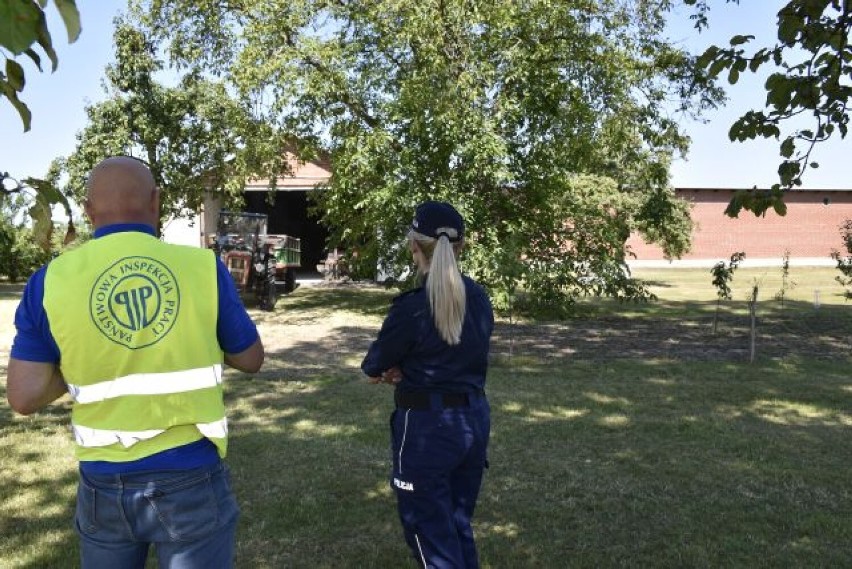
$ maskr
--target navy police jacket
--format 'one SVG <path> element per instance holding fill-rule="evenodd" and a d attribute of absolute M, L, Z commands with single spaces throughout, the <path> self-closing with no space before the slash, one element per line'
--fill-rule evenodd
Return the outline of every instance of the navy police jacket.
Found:
<path fill-rule="evenodd" d="M 466 289 L 466 308 L 460 344 L 450 345 L 442 339 L 434 323 L 426 289 L 419 287 L 396 297 L 376 339 L 371 345 L 361 365 L 363 372 L 370 377 L 376 377 L 394 366 L 401 368 L 403 378 L 395 387 L 401 392 L 460 393 L 484 391 L 490 340 L 494 324 L 493 310 L 489 299 L 482 287 L 467 277 L 463 277 Z"/>

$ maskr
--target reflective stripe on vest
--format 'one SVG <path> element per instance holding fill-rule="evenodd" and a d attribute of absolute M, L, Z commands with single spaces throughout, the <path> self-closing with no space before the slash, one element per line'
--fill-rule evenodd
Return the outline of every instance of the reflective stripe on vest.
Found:
<path fill-rule="evenodd" d="M 86 404 L 98 402 L 108 399 L 131 395 L 153 395 L 177 393 L 213 387 L 222 383 L 222 372 L 223 368 L 220 363 L 213 366 L 172 372 L 132 374 L 112 380 L 84 386 L 73 384 L 68 384 L 68 391 L 74 401 L 81 404 Z"/>
<path fill-rule="evenodd" d="M 72 428 L 77 444 L 86 448 L 107 446 L 118 443 L 127 448 L 138 442 L 152 438 L 164 432 L 164 430 L 128 431 L 101 430 L 74 424 Z M 227 418 L 209 423 L 195 425 L 206 438 L 226 438 L 228 433 Z"/>

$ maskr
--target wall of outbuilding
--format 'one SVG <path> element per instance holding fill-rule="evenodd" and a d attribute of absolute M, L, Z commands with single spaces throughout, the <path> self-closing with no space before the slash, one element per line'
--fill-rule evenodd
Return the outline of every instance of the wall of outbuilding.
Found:
<path fill-rule="evenodd" d="M 770 209 L 762 218 L 744 211 L 736 218 L 729 218 L 724 212 L 735 190 L 730 189 L 678 188 L 675 193 L 691 203 L 694 226 L 691 251 L 682 257 L 682 261 L 714 261 L 729 258 L 733 252 L 744 251 L 748 260 L 780 260 L 788 250 L 791 259 L 801 262 L 810 261 L 816 264 L 829 264 L 832 251 L 837 250 L 845 254 L 839 226 L 852 217 L 852 190 L 801 190 L 788 192 L 785 197 L 787 212 L 785 216 L 780 216 Z M 664 260 L 660 247 L 645 243 L 639 235 L 633 234 L 626 244 L 635 255 L 635 263 Z"/>

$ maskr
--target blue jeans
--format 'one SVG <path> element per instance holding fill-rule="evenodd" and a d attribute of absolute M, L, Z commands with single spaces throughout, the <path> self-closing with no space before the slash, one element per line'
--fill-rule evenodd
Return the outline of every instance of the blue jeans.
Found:
<path fill-rule="evenodd" d="M 490 408 L 484 396 L 475 397 L 470 407 L 442 408 L 435 406 L 430 410 L 396 409 L 391 416 L 393 467 L 390 483 L 397 497 L 398 512 L 407 544 L 421 567 L 432 569 L 479 569 L 479 563 L 471 521 L 479 494 L 484 471 L 488 464 L 487 453 L 490 431 Z"/>
<path fill-rule="evenodd" d="M 187 470 L 164 470 L 112 475 L 87 475 L 80 473 L 75 520 L 76 529 L 80 538 L 81 564 L 84 569 L 135 569 L 144 567 L 150 545 L 155 545 L 159 564 L 162 569 L 223 569 L 233 567 L 235 533 L 239 510 L 230 485 L 228 466 L 221 462 L 212 466 Z"/>

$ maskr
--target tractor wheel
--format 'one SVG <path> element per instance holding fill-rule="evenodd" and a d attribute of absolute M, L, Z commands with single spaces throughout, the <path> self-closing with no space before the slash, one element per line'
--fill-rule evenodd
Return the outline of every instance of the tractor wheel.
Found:
<path fill-rule="evenodd" d="M 264 278 L 264 283 L 262 289 L 263 294 L 261 300 L 262 304 L 261 309 L 269 311 L 273 311 L 277 300 L 278 292 L 275 280 L 275 271 L 274 264 L 270 264 L 265 273 Z"/>
<path fill-rule="evenodd" d="M 264 272 L 255 274 L 256 284 L 255 290 L 258 306 L 261 310 L 268 311 L 273 311 L 277 300 L 278 291 L 275 282 L 274 264 L 271 261 Z"/>
<path fill-rule="evenodd" d="M 286 267 L 284 275 L 284 293 L 289 294 L 295 290 L 295 278 L 294 269 L 291 267 Z"/>

